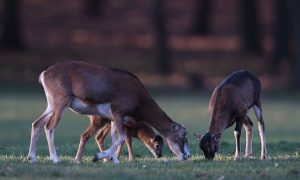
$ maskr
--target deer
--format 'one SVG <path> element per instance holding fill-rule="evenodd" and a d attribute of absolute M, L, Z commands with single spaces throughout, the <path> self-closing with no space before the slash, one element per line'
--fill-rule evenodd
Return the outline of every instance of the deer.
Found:
<path fill-rule="evenodd" d="M 55 163 L 59 162 L 54 141 L 54 132 L 62 116 L 65 109 L 68 108 L 82 115 L 95 115 L 111 120 L 111 134 L 112 144 L 106 151 L 95 153 L 94 161 L 106 158 L 111 159 L 115 165 L 120 162 L 116 154 L 117 147 L 124 142 L 127 136 L 123 122 L 125 118 L 131 118 L 146 123 L 158 131 L 163 137 L 171 150 L 178 160 L 184 160 L 188 159 L 190 155 L 187 138 L 187 132 L 186 128 L 171 119 L 159 106 L 151 96 L 142 83 L 136 76 L 129 72 L 124 70 L 108 68 L 100 65 L 76 61 L 68 61 L 52 65 L 40 74 L 39 81 L 43 87 L 47 102 L 47 107 L 43 114 L 36 120 L 32 123 L 30 143 L 27 159 L 31 162 L 36 162 L 36 150 L 39 136 L 43 126 L 45 131 L 51 161 Z"/>
<path fill-rule="evenodd" d="M 134 161 L 135 159 L 132 150 L 132 137 L 136 138 L 142 141 L 155 158 L 160 158 L 162 155 L 162 151 L 164 144 L 163 138 L 159 135 L 156 135 L 150 126 L 142 122 L 137 122 L 131 118 L 125 118 L 123 123 L 126 125 L 125 129 L 127 137 L 125 140 L 127 146 L 128 152 L 128 161 Z M 110 120 L 105 118 L 101 118 L 100 116 L 91 115 L 89 116 L 90 122 L 89 126 L 84 133 L 81 134 L 80 141 L 76 155 L 75 160 L 78 164 L 82 162 L 82 156 L 84 148 L 86 143 L 91 137 L 97 133 L 95 139 L 97 144 L 100 151 L 105 151 L 104 141 L 106 137 L 110 132 L 111 128 Z M 119 159 L 121 151 L 123 143 L 117 149 L 116 154 Z M 108 162 L 108 159 L 105 159 L 104 162 Z"/>
<path fill-rule="evenodd" d="M 249 72 L 245 70 L 241 70 L 233 73 L 223 80 L 213 91 L 209 104 L 210 124 L 207 132 L 203 135 L 199 135 L 195 134 L 199 140 L 199 147 L 203 152 L 206 159 L 213 159 L 218 150 L 222 133 L 228 128 L 235 124 L 234 134 L 236 147 L 234 159 L 237 160 L 241 159 L 240 144 L 240 139 L 242 126 L 244 126 L 246 133 L 246 137 L 245 158 L 248 159 L 252 158 L 252 132 L 253 124 L 247 113 L 249 109 L 253 108 L 258 122 L 258 126 L 261 144 L 261 160 L 266 159 L 267 153 L 265 135 L 265 124 L 263 119 L 261 101 L 260 99 L 261 95 L 261 84 L 258 78 L 257 78 Z"/>

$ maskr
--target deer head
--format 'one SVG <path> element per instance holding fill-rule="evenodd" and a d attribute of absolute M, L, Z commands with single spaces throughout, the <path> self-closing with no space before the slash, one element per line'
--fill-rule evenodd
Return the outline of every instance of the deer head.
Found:
<path fill-rule="evenodd" d="M 151 140 L 151 146 L 153 150 L 154 153 L 153 154 L 156 158 L 160 158 L 162 156 L 162 152 L 164 144 L 163 138 L 159 135 L 157 135 L 152 139 Z"/>
<path fill-rule="evenodd" d="M 201 135 L 193 134 L 198 138 L 199 142 L 199 147 L 203 152 L 206 159 L 213 159 L 215 157 L 215 153 L 218 151 L 220 139 L 221 137 L 221 133 L 213 134 L 212 134 L 208 132 L 203 135 Z"/>
<path fill-rule="evenodd" d="M 187 132 L 185 128 L 179 124 L 177 123 L 172 123 L 171 131 L 172 131 L 168 137 L 167 138 L 167 142 L 172 152 L 176 155 L 179 160 L 186 160 L 190 155 L 187 138 Z"/>

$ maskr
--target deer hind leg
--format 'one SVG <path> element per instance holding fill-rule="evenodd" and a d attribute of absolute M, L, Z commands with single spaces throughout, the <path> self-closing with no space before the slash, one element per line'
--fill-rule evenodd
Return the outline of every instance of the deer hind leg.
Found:
<path fill-rule="evenodd" d="M 261 160 L 266 159 L 267 155 L 266 143 L 265 134 L 265 124 L 263 118 L 261 104 L 262 103 L 259 102 L 255 103 L 255 104 L 253 108 L 258 121 L 258 126 L 259 132 L 261 143 Z"/>
<path fill-rule="evenodd" d="M 27 158 L 31 163 L 36 162 L 36 147 L 38 142 L 39 136 L 43 126 L 48 122 L 51 117 L 53 113 L 52 107 L 48 104 L 48 107 L 45 111 L 37 120 L 32 123 L 31 138 L 30 144 L 29 151 Z"/>
<path fill-rule="evenodd" d="M 126 146 L 127 146 L 128 154 L 128 161 L 134 161 L 134 158 L 132 148 L 132 137 L 129 133 L 128 129 L 126 127 L 125 131 L 126 129 L 126 134 L 127 136 L 125 140 Z M 122 144 L 118 146 L 116 153 L 118 157 L 119 158 L 120 158 L 120 154 L 121 154 L 122 147 L 124 143 L 122 143 Z"/>
<path fill-rule="evenodd" d="M 90 120 L 90 124 L 89 126 L 84 133 L 81 134 L 80 141 L 76 155 L 75 160 L 77 163 L 81 163 L 82 159 L 83 150 L 84 150 L 86 142 L 102 127 L 100 126 L 103 126 L 101 122 L 102 121 L 101 117 L 97 116 L 89 116 Z"/>
<path fill-rule="evenodd" d="M 111 129 L 111 125 L 109 121 L 108 123 L 105 124 L 98 132 L 95 138 L 97 144 L 100 151 L 101 152 L 105 151 L 106 149 L 104 143 L 105 138 L 106 138 L 109 133 Z M 108 162 L 109 160 L 108 158 L 104 158 L 103 161 L 104 162 Z"/>
<path fill-rule="evenodd" d="M 50 160 L 54 163 L 58 163 L 59 161 L 59 159 L 57 155 L 55 146 L 54 141 L 54 135 L 55 129 L 58 124 L 63 113 L 63 112 L 68 105 L 69 103 L 69 99 L 65 98 L 61 98 L 59 101 L 63 103 L 55 104 L 54 105 L 53 113 L 52 115 L 48 122 L 45 124 L 44 129 L 46 136 L 48 144 L 49 152 L 50 156 Z"/>
<path fill-rule="evenodd" d="M 112 112 L 113 120 L 111 124 L 112 145 L 108 150 L 98 153 L 96 153 L 94 160 L 95 161 L 99 160 L 103 158 L 112 158 L 112 159 L 115 164 L 118 163 L 119 163 L 119 161 L 117 157 L 116 152 L 117 147 L 123 143 L 126 138 L 126 134 L 124 128 L 123 122 L 123 118 L 121 114 L 117 112 Z"/>
<path fill-rule="evenodd" d="M 116 154 L 119 160 L 120 157 L 123 145 L 123 143 L 117 147 Z M 125 141 L 126 141 L 126 140 L 125 139 Z"/>
<path fill-rule="evenodd" d="M 108 123 L 104 125 L 98 132 L 95 138 L 97 144 L 99 149 L 102 153 L 103 150 L 104 152 L 106 148 L 105 149 L 104 141 L 106 137 L 109 133 L 111 129 L 111 127 L 110 123 Z"/>
<path fill-rule="evenodd" d="M 245 154 L 245 158 L 248 159 L 252 158 L 252 134 L 253 124 L 251 120 L 248 116 L 246 116 L 243 124 L 246 131 L 246 141 Z"/>
<path fill-rule="evenodd" d="M 127 137 L 125 141 L 126 145 L 127 145 L 128 153 L 128 161 L 134 161 L 135 160 L 132 149 L 132 137 L 128 135 L 127 136 Z"/>
<path fill-rule="evenodd" d="M 234 132 L 235 139 L 236 145 L 235 158 L 233 159 L 237 160 L 241 159 L 241 155 L 240 151 L 241 153 L 240 146 L 240 140 L 242 125 L 244 120 L 244 116 L 243 118 L 238 117 L 240 118 L 236 118 L 236 126 Z"/>

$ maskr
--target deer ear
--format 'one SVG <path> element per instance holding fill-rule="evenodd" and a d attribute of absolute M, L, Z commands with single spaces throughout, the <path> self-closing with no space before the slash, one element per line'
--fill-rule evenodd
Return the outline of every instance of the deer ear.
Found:
<path fill-rule="evenodd" d="M 221 133 L 218 133 L 213 136 L 214 141 L 219 142 L 221 137 Z"/>
<path fill-rule="evenodd" d="M 203 136 L 204 135 L 194 133 L 194 137 L 195 136 L 199 139 L 197 140 L 201 140 Z"/>
<path fill-rule="evenodd" d="M 178 131 L 180 127 L 180 125 L 175 123 L 173 123 L 171 127 L 173 131 Z"/>

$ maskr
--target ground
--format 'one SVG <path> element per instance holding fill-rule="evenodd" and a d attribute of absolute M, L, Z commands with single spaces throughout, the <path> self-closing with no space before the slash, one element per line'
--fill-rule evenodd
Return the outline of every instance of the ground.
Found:
<path fill-rule="evenodd" d="M 233 161 L 234 148 L 233 128 L 228 129 L 221 140 L 220 150 L 214 161 L 207 161 L 199 150 L 197 140 L 192 133 L 204 133 L 208 127 L 209 119 L 207 109 L 210 93 L 195 92 L 172 94 L 154 94 L 154 98 L 171 118 L 187 127 L 191 158 L 186 161 L 178 162 L 166 145 L 164 148 L 164 156 L 155 160 L 143 144 L 135 139 L 133 149 L 136 156 L 137 162 L 126 162 L 126 155 L 122 156 L 120 165 L 102 162 L 92 163 L 93 155 L 98 151 L 94 139 L 90 140 L 84 153 L 84 159 L 82 164 L 73 163 L 81 132 L 85 130 L 89 123 L 86 117 L 78 115 L 68 110 L 64 115 L 56 131 L 55 137 L 58 153 L 62 162 L 53 165 L 49 160 L 49 156 L 45 136 L 41 135 L 38 147 L 38 163 L 30 164 L 26 160 L 30 138 L 31 123 L 42 113 L 46 106 L 46 101 L 42 93 L 22 93 L 6 92 L 0 95 L 0 179 L 109 179 L 199 179 L 284 179 L 300 179 L 300 134 L 299 130 L 300 106 L 299 102 L 300 96 L 282 92 L 278 93 L 263 93 L 263 107 L 267 133 L 268 160 L 264 161 L 259 160 L 260 151 L 259 138 L 257 130 L 257 124 L 252 111 L 248 113 L 254 123 L 254 160 Z M 242 150 L 244 150 L 245 135 L 243 130 L 242 139 Z M 126 154 L 125 148 L 122 154 Z"/>

